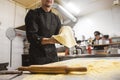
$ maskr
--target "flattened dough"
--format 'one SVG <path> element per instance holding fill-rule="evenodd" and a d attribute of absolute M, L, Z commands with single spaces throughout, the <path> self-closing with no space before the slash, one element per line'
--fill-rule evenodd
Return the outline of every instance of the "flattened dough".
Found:
<path fill-rule="evenodd" d="M 61 27 L 61 28 L 58 35 L 53 35 L 52 37 L 56 39 L 58 42 L 67 47 L 70 48 L 76 45 L 76 43 L 74 35 L 71 27 L 67 26 L 65 26 Z"/>

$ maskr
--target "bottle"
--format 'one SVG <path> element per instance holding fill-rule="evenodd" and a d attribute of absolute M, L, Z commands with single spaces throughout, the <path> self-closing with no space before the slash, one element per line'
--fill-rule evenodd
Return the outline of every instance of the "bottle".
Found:
<path fill-rule="evenodd" d="M 112 39 L 110 37 L 109 39 L 109 43 L 112 43 Z"/>
<path fill-rule="evenodd" d="M 91 51 L 91 46 L 89 44 L 87 50 L 88 54 L 91 54 L 92 50 Z"/>
<path fill-rule="evenodd" d="M 65 51 L 65 56 L 69 55 L 69 49 L 67 47 Z"/>
<path fill-rule="evenodd" d="M 74 47 L 73 50 L 73 54 L 76 55 L 77 53 L 76 47 Z"/>

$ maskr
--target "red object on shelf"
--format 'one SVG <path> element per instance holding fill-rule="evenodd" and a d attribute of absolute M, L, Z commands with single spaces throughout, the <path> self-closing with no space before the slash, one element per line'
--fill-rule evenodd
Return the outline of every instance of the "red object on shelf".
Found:
<path fill-rule="evenodd" d="M 91 46 L 89 44 L 88 47 L 87 51 L 90 55 L 92 51 L 91 49 Z"/>
<path fill-rule="evenodd" d="M 65 56 L 69 55 L 69 50 L 68 47 L 65 51 Z"/>
<path fill-rule="evenodd" d="M 110 43 L 112 43 L 112 39 L 110 37 L 109 42 Z"/>

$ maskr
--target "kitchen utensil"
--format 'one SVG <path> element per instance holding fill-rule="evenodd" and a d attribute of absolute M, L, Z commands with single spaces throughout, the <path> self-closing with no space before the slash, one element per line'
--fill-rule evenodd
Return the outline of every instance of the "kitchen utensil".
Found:
<path fill-rule="evenodd" d="M 1 72 L 0 70 L 0 74 L 22 74 L 22 71 L 12 70 L 13 71 L 6 70 L 2 70 Z"/>
<path fill-rule="evenodd" d="M 28 67 L 19 67 L 18 70 L 25 71 L 30 71 L 32 73 L 45 73 L 52 74 L 56 74 L 60 73 L 61 74 L 65 74 L 71 72 L 86 72 L 87 70 L 87 68 L 85 67 L 74 67 L 60 66 L 47 66 L 43 65 L 45 66 L 41 65 L 32 65 Z"/>

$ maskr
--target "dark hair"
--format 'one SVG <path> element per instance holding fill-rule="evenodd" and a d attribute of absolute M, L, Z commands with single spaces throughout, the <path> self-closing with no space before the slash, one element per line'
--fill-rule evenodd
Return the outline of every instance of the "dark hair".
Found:
<path fill-rule="evenodd" d="M 102 34 L 98 31 L 95 31 L 94 34 L 96 36 Z"/>
<path fill-rule="evenodd" d="M 109 35 L 103 35 L 104 38 L 107 39 L 109 38 Z"/>
<path fill-rule="evenodd" d="M 78 40 L 77 43 L 81 43 L 81 40 Z"/>

